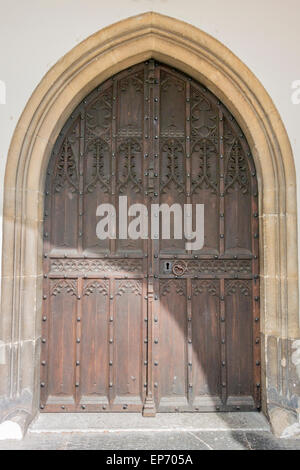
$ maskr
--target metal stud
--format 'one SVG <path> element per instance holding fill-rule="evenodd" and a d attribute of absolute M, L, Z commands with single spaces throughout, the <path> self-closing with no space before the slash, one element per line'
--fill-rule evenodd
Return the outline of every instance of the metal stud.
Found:
<path fill-rule="evenodd" d="M 43 388 L 45 387 L 45 383 L 43 382 L 42 381 L 40 385 L 42 389 Z"/>

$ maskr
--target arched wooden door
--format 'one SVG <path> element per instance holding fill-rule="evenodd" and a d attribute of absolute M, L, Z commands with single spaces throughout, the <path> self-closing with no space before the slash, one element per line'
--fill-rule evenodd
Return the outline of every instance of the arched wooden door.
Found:
<path fill-rule="evenodd" d="M 46 412 L 61 411 L 144 411 L 145 416 L 160 411 L 252 410 L 260 407 L 259 284 L 257 182 L 253 160 L 241 129 L 223 104 L 205 88 L 180 72 L 150 60 L 122 72 L 95 89 L 73 112 L 58 138 L 49 163 L 45 192 L 43 305 L 41 359 L 41 409 Z M 119 237 L 100 241 L 96 234 L 98 204 L 112 203 L 117 209 L 117 221 L 126 212 L 117 208 L 122 194 L 128 197 L 128 206 L 134 203 L 153 204 L 205 204 L 205 246 L 199 251 L 185 251 L 185 239 L 162 240 L 161 231 L 148 239 L 128 239 Z"/>

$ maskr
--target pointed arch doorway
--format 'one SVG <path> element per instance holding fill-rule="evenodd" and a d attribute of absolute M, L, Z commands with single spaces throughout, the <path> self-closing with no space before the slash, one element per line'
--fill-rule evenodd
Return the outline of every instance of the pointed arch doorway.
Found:
<path fill-rule="evenodd" d="M 48 166 L 45 191 L 44 236 L 44 312 L 42 321 L 41 380 L 41 409 L 46 412 L 68 412 L 143 411 L 146 416 L 156 412 L 253 410 L 260 408 L 260 359 L 259 326 L 258 191 L 255 167 L 247 141 L 237 123 L 224 105 L 202 85 L 176 70 L 154 60 L 148 60 L 117 74 L 99 86 L 82 101 L 69 118 L 57 140 Z M 175 204 L 205 204 L 204 245 L 202 249 L 186 250 L 184 238 L 165 240 L 161 229 L 151 238 L 133 240 L 129 238 L 98 239 L 96 233 L 98 204 L 114 204 L 119 218 L 118 199 L 125 194 L 128 204 L 144 204 L 150 210 L 151 204 Z"/>
<path fill-rule="evenodd" d="M 42 319 L 43 315 L 43 248 L 44 188 L 48 162 L 59 132 L 74 109 L 96 86 L 122 70 L 147 59 L 154 58 L 179 69 L 203 84 L 223 102 L 238 121 L 250 146 L 256 167 L 259 190 L 260 280 L 260 300 L 261 381 L 256 386 L 261 389 L 262 410 L 269 417 L 276 432 L 282 433 L 282 412 L 295 419 L 299 394 L 297 372 L 292 355 L 299 336 L 296 177 L 294 160 L 288 136 L 276 107 L 261 83 L 242 61 L 221 43 L 192 25 L 154 12 L 149 12 L 119 22 L 101 30 L 78 45 L 56 63 L 41 81 L 26 105 L 13 135 L 7 159 L 4 186 L 2 270 L 2 289 L 0 326 L 6 352 L 6 363 L 1 365 L 0 387 L 5 406 L 0 409 L 0 420 L 15 420 L 24 430 L 40 410 L 40 348 Z"/>

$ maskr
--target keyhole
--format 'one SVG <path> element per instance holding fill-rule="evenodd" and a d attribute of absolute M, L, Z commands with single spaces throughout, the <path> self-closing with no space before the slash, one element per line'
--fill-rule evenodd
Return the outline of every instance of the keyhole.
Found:
<path fill-rule="evenodd" d="M 164 265 L 164 271 L 167 273 L 171 272 L 172 264 L 171 262 L 167 261 L 166 261 Z"/>

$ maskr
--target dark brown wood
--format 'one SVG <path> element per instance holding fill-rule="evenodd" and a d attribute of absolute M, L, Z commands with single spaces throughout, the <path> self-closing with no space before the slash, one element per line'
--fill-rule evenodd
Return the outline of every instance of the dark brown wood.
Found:
<path fill-rule="evenodd" d="M 45 191 L 43 307 L 41 357 L 41 410 L 48 412 L 115 412 L 143 411 L 144 416 L 153 416 L 156 412 L 253 410 L 260 407 L 259 262 L 258 217 L 258 187 L 253 159 L 244 135 L 233 117 L 211 92 L 185 75 L 151 59 L 122 72 L 99 86 L 76 108 L 59 135 L 48 166 Z M 148 207 L 150 232 L 150 204 L 205 204 L 205 238 L 202 250 L 186 251 L 185 240 L 163 240 L 161 230 L 155 238 L 133 240 L 121 238 L 99 240 L 96 235 L 96 207 L 102 203 L 113 203 L 117 209 L 117 221 L 125 212 L 119 213 L 118 202 L 121 195 L 128 196 L 128 204 L 143 203 Z M 171 216 L 171 235 L 175 227 Z"/>

